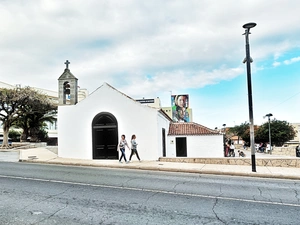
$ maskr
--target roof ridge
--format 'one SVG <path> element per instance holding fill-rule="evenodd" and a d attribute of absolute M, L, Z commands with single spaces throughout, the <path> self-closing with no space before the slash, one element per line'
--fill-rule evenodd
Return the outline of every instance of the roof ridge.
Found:
<path fill-rule="evenodd" d="M 169 131 L 168 135 L 220 135 L 219 132 L 218 132 L 214 130 L 197 123 L 193 122 L 174 122 L 176 123 L 171 123 L 169 127 Z"/>
<path fill-rule="evenodd" d="M 141 104 L 137 101 L 131 97 L 120 91 L 111 85 L 106 82 L 103 82 L 103 84 L 93 91 L 90 95 L 92 95 L 104 86 L 106 86 L 111 89 L 126 97 L 131 100 L 140 105 L 143 105 Z M 157 112 L 157 108 L 156 108 L 149 106 L 143 106 L 146 107 L 152 110 L 156 110 Z M 164 113 L 160 112 L 158 112 L 162 114 Z"/>

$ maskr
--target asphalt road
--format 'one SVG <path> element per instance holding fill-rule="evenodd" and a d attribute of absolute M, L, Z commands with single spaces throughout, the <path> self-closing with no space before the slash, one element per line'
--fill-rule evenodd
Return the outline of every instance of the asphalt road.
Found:
<path fill-rule="evenodd" d="M 278 180 L 223 176 L 216 176 L 162 172 L 78 167 L 0 162 L 0 224 L 23 224 L 151 224 L 298 224 L 300 218 L 299 214 L 300 206 L 299 198 L 300 188 L 300 181 Z"/>

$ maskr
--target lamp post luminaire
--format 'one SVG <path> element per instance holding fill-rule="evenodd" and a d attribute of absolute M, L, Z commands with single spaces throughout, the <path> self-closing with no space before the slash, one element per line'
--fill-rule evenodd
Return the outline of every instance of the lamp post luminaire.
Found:
<path fill-rule="evenodd" d="M 269 142 L 270 150 L 270 154 L 272 154 L 272 148 L 271 141 L 271 137 L 270 122 L 270 117 L 273 116 L 270 112 L 269 114 L 265 115 L 264 118 L 267 117 L 268 117 L 269 132 Z"/>
<path fill-rule="evenodd" d="M 226 124 L 221 125 L 223 126 L 223 134 L 226 134 Z"/>
<path fill-rule="evenodd" d="M 251 23 L 244 24 L 243 27 L 245 29 L 245 33 L 242 35 L 245 35 L 246 47 L 246 57 L 243 62 L 245 63 L 246 61 L 247 70 L 247 74 L 248 94 L 248 99 L 249 111 L 250 131 L 250 140 L 251 152 L 252 172 L 256 172 L 255 150 L 254 135 L 254 130 L 253 111 L 252 93 L 251 74 L 251 69 L 250 64 L 252 61 L 252 57 L 251 59 L 250 54 L 249 39 L 250 29 L 256 26 L 256 23 L 251 22 Z"/>
<path fill-rule="evenodd" d="M 220 135 L 221 134 L 225 134 L 226 132 L 226 127 L 225 129 L 226 125 L 227 124 L 223 124 L 222 126 L 223 128 L 218 129 L 218 127 L 215 127 L 215 130 L 219 130 Z"/>

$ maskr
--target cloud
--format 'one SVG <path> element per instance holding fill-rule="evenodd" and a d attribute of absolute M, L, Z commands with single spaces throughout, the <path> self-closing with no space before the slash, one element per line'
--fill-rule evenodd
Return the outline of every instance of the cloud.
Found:
<path fill-rule="evenodd" d="M 286 60 L 285 60 L 282 62 L 274 61 L 272 65 L 275 67 L 277 67 L 283 64 L 285 65 L 289 65 L 300 61 L 300 57 L 293 57 L 293 58 Z"/>
<path fill-rule="evenodd" d="M 283 62 L 285 65 L 289 65 L 300 61 L 300 57 L 295 57 L 288 60 L 286 60 Z"/>
<path fill-rule="evenodd" d="M 244 66 L 241 62 L 245 56 L 245 43 L 242 25 L 247 22 L 256 21 L 257 25 L 251 32 L 250 38 L 251 48 L 251 56 L 257 63 L 273 55 L 277 61 L 272 65 L 278 66 L 277 57 L 295 46 L 299 46 L 299 35 L 300 26 L 298 22 L 297 13 L 300 3 L 280 4 L 280 1 L 263 1 L 239 2 L 228 0 L 220 2 L 203 0 L 177 1 L 141 1 L 135 0 L 113 1 L 69 1 L 47 0 L 40 1 L 28 0 L 25 5 L 22 1 L 2 1 L 0 5 L 0 19 L 3 25 L 0 29 L 1 36 L 0 45 L 1 74 L 11 74 L 8 83 L 18 82 L 56 90 L 57 79 L 63 71 L 65 59 L 71 61 L 70 69 L 79 79 L 81 86 L 94 90 L 104 82 L 110 83 L 114 86 L 139 94 L 146 91 L 150 95 L 160 90 L 191 88 L 198 88 L 217 83 L 223 80 L 230 80 L 244 72 Z M 153 78 L 147 80 L 147 74 Z"/>
<path fill-rule="evenodd" d="M 153 75 L 150 79 L 146 77 L 137 75 L 131 80 L 135 80 L 127 87 L 123 88 L 123 91 L 131 96 L 137 97 L 142 96 L 152 96 L 151 93 L 160 93 L 166 91 L 171 91 L 175 93 L 181 92 L 188 88 L 191 89 L 195 89 L 218 83 L 225 80 L 230 80 L 239 75 L 245 70 L 241 67 L 235 68 L 222 68 L 213 70 L 209 72 L 205 71 L 191 70 L 182 70 L 162 71 L 157 73 Z"/>

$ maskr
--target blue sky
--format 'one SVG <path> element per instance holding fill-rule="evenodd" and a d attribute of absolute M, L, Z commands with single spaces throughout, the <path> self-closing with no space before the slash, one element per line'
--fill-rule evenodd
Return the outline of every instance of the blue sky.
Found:
<path fill-rule="evenodd" d="M 170 105 L 170 94 L 189 94 L 194 121 L 211 128 L 219 127 L 223 124 L 230 126 L 238 125 L 249 120 L 246 72 L 246 65 L 242 63 L 245 56 L 245 41 L 243 23 L 256 22 L 257 26 L 251 30 L 250 39 L 251 58 L 255 61 L 251 64 L 254 120 L 254 124 L 260 125 L 268 120 L 262 117 L 268 113 L 272 113 L 276 119 L 285 120 L 291 123 L 299 123 L 300 99 L 300 30 L 299 15 L 300 1 L 294 0 L 256 0 L 248 1 L 222 0 L 180 0 L 150 1 L 128 0 L 118 1 L 92 0 L 88 1 L 78 0 L 27 0 L 25 5 L 23 0 L 0 1 L 0 80 L 7 83 L 32 86 L 57 91 L 57 80 L 65 68 L 64 62 L 68 59 L 71 63 L 69 67 L 71 71 L 79 80 L 79 87 L 88 89 L 90 93 L 106 82 L 133 98 L 151 98 L 160 97 L 163 106 Z"/>

